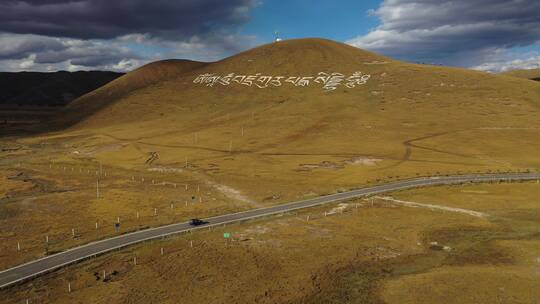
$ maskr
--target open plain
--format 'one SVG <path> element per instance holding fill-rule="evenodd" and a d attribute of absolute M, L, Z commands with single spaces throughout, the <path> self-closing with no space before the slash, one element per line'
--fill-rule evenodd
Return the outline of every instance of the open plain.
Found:
<path fill-rule="evenodd" d="M 203 302 L 226 303 L 435 303 L 491 303 L 501 299 L 507 303 L 533 303 L 540 296 L 537 292 L 540 250 L 538 220 L 540 187 L 536 182 L 437 187 L 396 192 L 391 198 L 427 206 L 413 208 L 394 203 L 386 197 L 351 201 L 283 215 L 142 244 L 113 254 L 108 254 L 1 292 L 8 303 L 19 303 L 28 298 L 34 303 L 106 303 L 112 301 L 123 303 L 198 303 Z M 486 214 L 482 216 L 433 209 L 431 205 L 465 209 Z M 230 239 L 223 239 L 224 232 L 232 233 Z M 72 293 L 66 290 L 71 283 Z"/>
<path fill-rule="evenodd" d="M 402 179 L 439 175 L 508 172 L 537 172 L 540 167 L 540 82 L 455 68 L 408 64 L 324 39 L 302 39 L 269 44 L 214 63 L 171 61 L 153 63 L 125 75 L 71 103 L 50 125 L 39 125 L 36 134 L 4 136 L 0 142 L 0 269 L 4 269 L 82 244 L 136 230 L 279 204 Z M 140 245 L 96 258 L 0 292 L 0 298 L 11 304 L 31 299 L 33 303 L 178 303 L 332 303 L 497 303 L 533 303 L 538 299 L 539 219 L 540 187 L 536 182 L 427 188 L 397 192 L 366 201 L 355 200 L 168 239 Z M 195 82 L 200 75 L 312 75 L 339 73 L 350 75 L 358 71 L 371 76 L 364 84 L 327 90 L 313 81 L 305 86 L 290 83 L 266 88 L 237 83 L 208 85 Z M 404 202 L 467 209 L 471 214 L 408 206 Z M 223 239 L 224 232 L 232 232 L 231 239 Z"/>

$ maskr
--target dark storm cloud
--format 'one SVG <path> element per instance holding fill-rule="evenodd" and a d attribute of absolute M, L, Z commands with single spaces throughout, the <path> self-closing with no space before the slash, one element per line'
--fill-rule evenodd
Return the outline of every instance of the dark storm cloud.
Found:
<path fill-rule="evenodd" d="M 476 64 L 497 50 L 530 45 L 540 41 L 540 1 L 536 0 L 458 0 L 450 1 L 428 0 L 385 0 L 371 15 L 378 17 L 381 21 L 381 25 L 366 35 L 350 40 L 350 44 L 380 52 L 392 56 L 413 60 L 435 62 L 457 65 L 467 65 Z"/>
<path fill-rule="evenodd" d="M 221 29 L 234 26 L 246 21 L 249 9 L 255 5 L 255 0 L 70 0 L 8 0 L 0 2 L 0 32 L 43 35 L 57 37 L 66 37 L 86 39 L 98 38 L 103 39 L 116 37 L 134 33 L 142 33 L 167 39 L 183 39 L 196 35 L 203 36 L 217 28 Z"/>

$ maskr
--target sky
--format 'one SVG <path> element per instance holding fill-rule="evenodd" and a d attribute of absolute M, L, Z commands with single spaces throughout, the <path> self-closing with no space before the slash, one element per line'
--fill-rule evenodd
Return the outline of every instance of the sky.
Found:
<path fill-rule="evenodd" d="M 336 0 L 332 1 L 294 0 L 41 0 L 0 0 L 0 71 L 111 70 L 125 72 L 152 61 L 171 58 L 179 58 L 206 61 L 215 61 L 239 52 L 274 40 L 276 30 L 281 39 L 320 37 L 335 40 L 405 61 L 463 67 L 492 72 L 497 72 L 515 69 L 540 68 L 540 0 Z"/>

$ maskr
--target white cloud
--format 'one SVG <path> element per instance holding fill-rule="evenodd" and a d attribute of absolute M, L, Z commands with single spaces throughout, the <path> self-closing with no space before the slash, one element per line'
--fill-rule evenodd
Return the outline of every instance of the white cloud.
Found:
<path fill-rule="evenodd" d="M 19 59 L 27 57 L 32 52 L 40 52 L 46 50 L 55 51 L 65 48 L 60 39 L 36 35 L 26 34 L 27 35 L 14 34 L 0 33 L 0 59 Z"/>
<path fill-rule="evenodd" d="M 519 69 L 536 69 L 540 68 L 540 55 L 532 56 L 514 59 L 504 58 L 497 60 L 485 62 L 479 65 L 471 67 L 474 69 L 488 72 L 492 72 L 497 73 L 502 72 Z"/>
<path fill-rule="evenodd" d="M 138 0 L 120 1 L 96 0 L 13 0 L 0 3 L 0 71 L 12 71 L 29 70 L 33 71 L 70 70 L 102 70 L 127 71 L 150 61 L 173 58 L 185 58 L 204 61 L 212 61 L 253 46 L 256 42 L 254 37 L 239 35 L 236 29 L 248 20 L 250 11 L 260 3 L 256 0 L 223 0 L 157 1 Z"/>
<path fill-rule="evenodd" d="M 117 63 L 112 66 L 112 70 L 123 71 L 129 71 L 134 69 L 141 65 L 141 63 L 142 61 L 135 59 L 124 59 Z"/>
<path fill-rule="evenodd" d="M 5 34 L 0 34 L 0 71 L 43 71 L 66 70 L 70 71 L 83 70 L 106 70 L 126 72 L 152 61 L 174 58 L 185 58 L 203 61 L 214 61 L 251 47 L 258 43 L 256 37 L 224 33 L 201 37 L 195 36 L 188 39 L 175 41 L 154 38 L 147 34 L 132 34 L 109 40 L 85 40 L 69 38 L 58 38 L 33 35 Z"/>
<path fill-rule="evenodd" d="M 58 38 L 35 35 L 30 35 L 10 34 L 2 33 L 0 36 L 0 71 L 16 71 L 25 70 L 29 71 L 78 70 L 104 69 L 118 71 L 125 71 L 138 64 L 143 61 L 142 57 L 131 50 L 118 41 L 85 40 L 66 38 Z"/>
<path fill-rule="evenodd" d="M 366 35 L 353 38 L 347 42 L 352 45 L 406 60 L 462 66 L 478 65 L 487 61 L 492 54 L 510 48 L 531 45 L 540 40 L 540 1 L 534 0 L 457 0 L 449 1 L 427 0 L 384 0 L 378 9 L 371 11 L 370 14 L 380 19 L 381 25 L 371 31 Z"/>
<path fill-rule="evenodd" d="M 28 58 L 21 60 L 18 66 L 22 69 L 25 70 L 27 70 L 34 66 L 35 62 L 36 55 L 34 54 L 32 54 L 28 56 Z"/>
<path fill-rule="evenodd" d="M 169 58 L 187 58 L 192 60 L 207 61 L 215 61 L 224 57 L 252 47 L 260 43 L 255 36 L 240 35 L 223 32 L 224 33 L 216 33 L 202 37 L 196 35 L 184 40 L 166 40 L 159 38 L 152 37 L 147 34 L 132 34 L 124 36 L 118 38 L 118 40 L 127 43 L 137 43 L 139 47 L 143 47 L 154 51 L 148 58 L 154 60 Z"/>

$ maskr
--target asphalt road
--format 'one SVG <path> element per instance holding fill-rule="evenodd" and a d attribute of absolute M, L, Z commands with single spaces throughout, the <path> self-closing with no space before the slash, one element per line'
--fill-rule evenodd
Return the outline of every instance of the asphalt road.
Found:
<path fill-rule="evenodd" d="M 242 212 L 218 216 L 204 219 L 208 223 L 195 227 L 191 226 L 186 222 L 148 229 L 122 235 L 91 243 L 8 269 L 0 272 L 0 288 L 4 288 L 55 270 L 67 265 L 75 263 L 117 249 L 148 240 L 159 238 L 174 234 L 231 223 L 277 214 L 348 199 L 384 193 L 398 190 L 418 187 L 475 182 L 532 180 L 540 180 L 540 173 L 515 173 L 511 174 L 469 175 L 422 178 L 395 182 L 310 199 Z"/>

